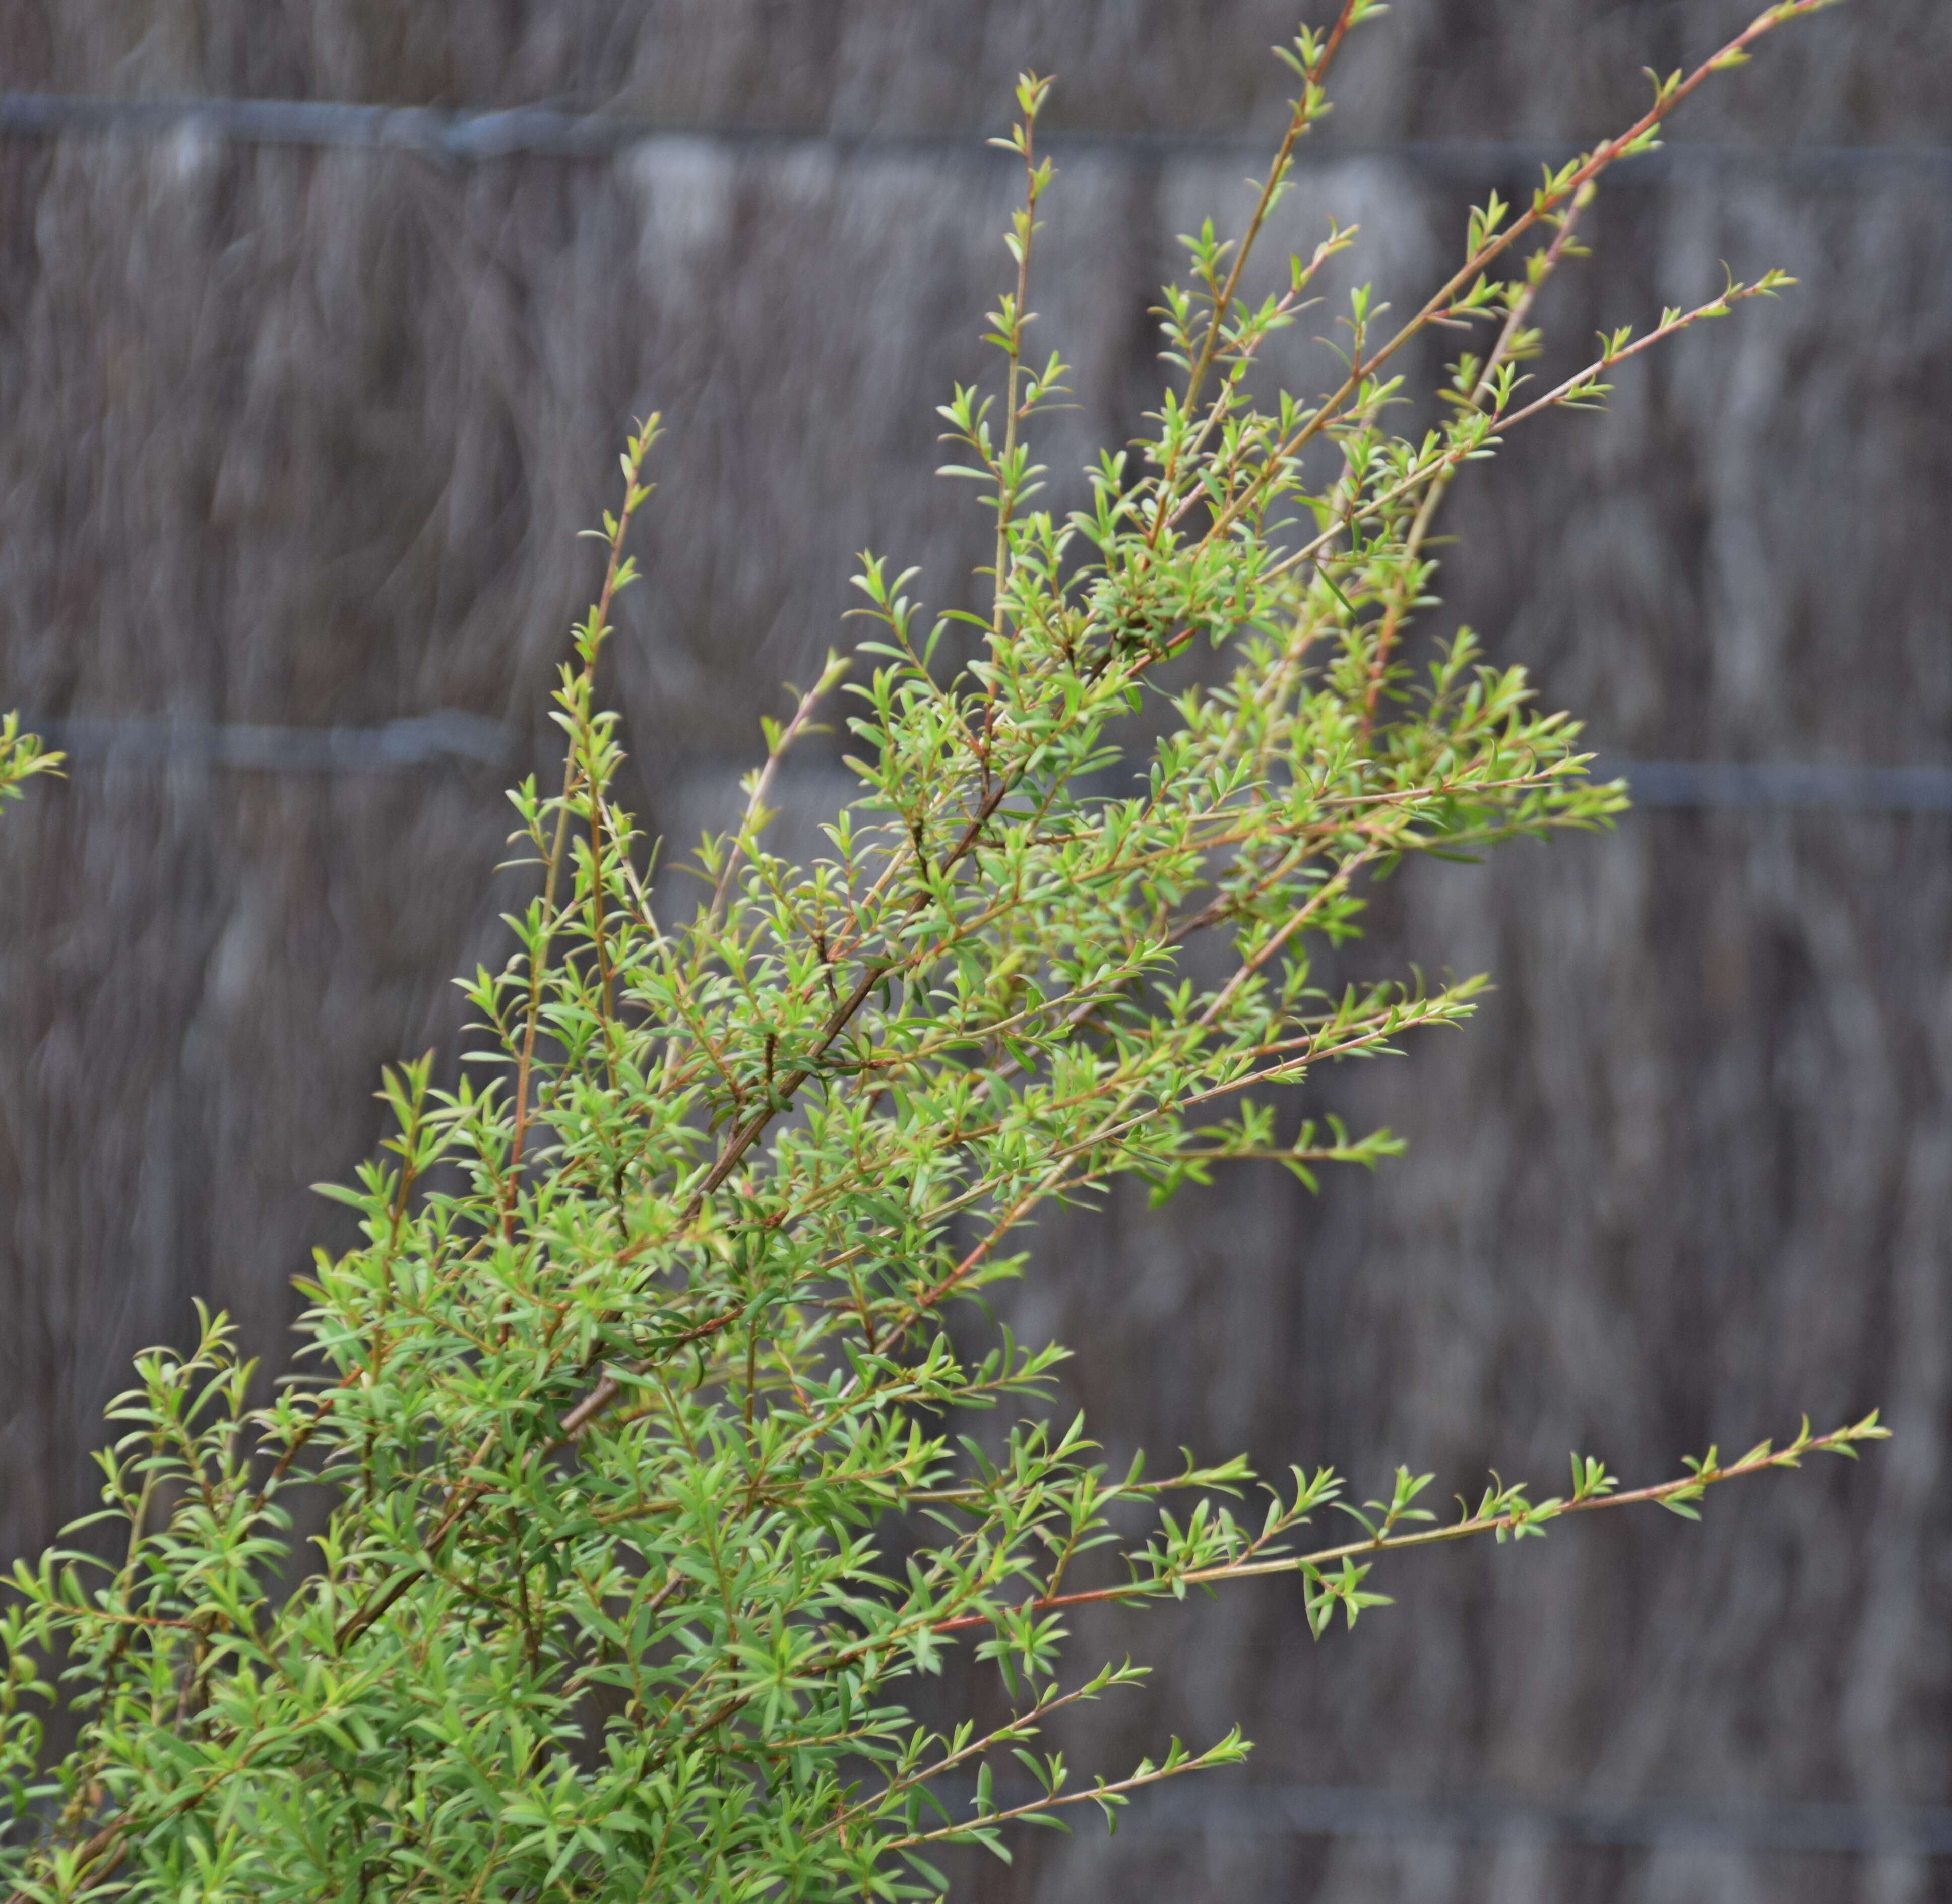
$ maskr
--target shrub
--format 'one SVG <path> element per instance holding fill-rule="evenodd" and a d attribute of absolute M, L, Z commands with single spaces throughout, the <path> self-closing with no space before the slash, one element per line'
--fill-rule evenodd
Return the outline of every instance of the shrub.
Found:
<path fill-rule="evenodd" d="M 1358 290 L 1325 393 L 1256 395 L 1256 361 L 1354 234 L 1334 228 L 1256 302 L 1242 277 L 1346 33 L 1375 6 L 1348 0 L 1331 28 L 1296 37 L 1294 111 L 1237 241 L 1203 226 L 1161 311 L 1174 381 L 1137 453 L 1106 452 L 1075 511 L 1041 508 L 1031 435 L 1066 374 L 1026 348 L 1040 208 L 1054 174 L 1035 144 L 1044 80 L 1018 89 L 1024 198 L 1006 238 L 1015 274 L 990 317 L 996 387 L 957 389 L 942 414 L 996 524 L 990 612 L 930 617 L 881 557 L 862 558 L 865 679 L 837 658 L 767 738 L 737 830 L 702 846 L 696 909 L 658 916 L 640 834 L 612 797 L 620 733 L 595 688 L 657 421 L 630 439 L 602 586 L 553 696 L 567 752 L 560 789 L 516 788 L 517 839 L 538 871 L 506 965 L 465 981 L 478 1035 L 452 1092 L 423 1059 L 385 1078 L 394 1133 L 349 1190 L 364 1241 L 305 1280 L 302 1371 L 257 1407 L 225 1321 L 205 1314 L 195 1351 L 140 1358 L 88 1540 L 16 1569 L 0 1723 L 17 1826 L 0 1865 L 15 1898 L 895 1898 L 943 1890 L 933 1851 L 1094 1806 L 1112 1823 L 1140 1787 L 1245 1754 L 1238 1733 L 1082 1780 L 1039 1744 L 1053 1715 L 1140 1677 L 1132 1663 L 1078 1665 L 1065 1643 L 1072 1609 L 1290 1574 L 1314 1633 L 1373 1605 L 1382 1555 L 1479 1534 L 1518 1540 L 1570 1515 L 1644 1500 L 1688 1515 L 1710 1485 L 1881 1435 L 1875 1418 L 1622 1493 L 1599 1460 L 1577 1456 L 1563 1496 L 1500 1483 L 1446 1524 L 1409 1470 L 1359 1508 L 1326 1469 L 1257 1484 L 1243 1460 L 1113 1471 L 1075 1421 L 1042 1415 L 1062 1350 L 1018 1342 L 987 1308 L 1039 1208 L 1137 1176 L 1162 1199 L 1231 1161 L 1375 1164 L 1397 1146 L 1286 1109 L 1310 1070 L 1468 1017 L 1479 981 L 1322 990 L 1319 954 L 1358 932 L 1365 883 L 1406 857 L 1605 824 L 1625 794 L 1585 776 L 1577 729 L 1460 631 L 1412 664 L 1406 630 L 1432 597 L 1431 521 L 1455 471 L 1541 413 L 1598 402 L 1614 366 L 1785 281 L 1773 272 L 1602 345 L 1575 375 L 1534 392 L 1534 299 L 1577 242 L 1594 184 L 1706 78 L 1824 0 L 1776 5 L 1697 72 L 1662 79 L 1639 121 L 1547 176 L 1528 205 L 1475 210 L 1460 267 L 1397 328 Z M 843 691 L 859 789 L 804 866 L 770 851 L 765 828 L 780 761 Z M 934 1731 L 912 1716 L 914 1683 L 964 1643 L 1001 1676 L 1007 1716 Z M 1403 346 L 1435 325 L 1479 326 L 1486 341 L 1450 367 L 1440 423 L 1392 434 Z M 78 1742 L 51 1773 L 36 1770 L 55 1651 Z M 327 1490 L 330 1516 L 298 1568 L 287 1502 L 301 1484 Z M 0 780 L 51 764 L 10 726 Z M 1011 1415 L 981 1439 L 973 1411 Z"/>

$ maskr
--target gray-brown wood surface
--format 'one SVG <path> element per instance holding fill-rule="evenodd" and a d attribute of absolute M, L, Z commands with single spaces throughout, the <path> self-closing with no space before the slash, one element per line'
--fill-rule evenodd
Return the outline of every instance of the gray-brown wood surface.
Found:
<path fill-rule="evenodd" d="M 1415 868 L 1384 888 L 1350 970 L 1489 969 L 1500 988 L 1471 1028 L 1319 1085 L 1316 1102 L 1408 1136 L 1406 1160 L 1309 1199 L 1261 1177 L 1050 1224 L 1015 1319 L 1077 1346 L 1073 1386 L 1106 1443 L 1347 1465 L 1366 1493 L 1400 1459 L 1465 1492 L 1491 1466 L 1556 1487 L 1574 1446 L 1650 1480 L 1687 1453 L 1884 1408 L 1897 1438 L 1869 1457 L 1717 1495 L 1700 1529 L 1657 1514 L 1403 1562 L 1378 1582 L 1399 1603 L 1315 1646 L 1286 1584 L 1085 1634 L 1162 1662 L 1155 1682 L 1081 1730 L 1092 1765 L 1243 1723 L 1260 1743 L 1249 1777 L 1184 1793 L 1107 1844 L 1095 1828 L 966 1874 L 986 1896 L 1465 1900 L 1916 1899 L 1948 1895 L 1952 1858 L 1832 1849 L 1895 1809 L 1952 1803 L 1952 818 L 1806 809 L 1642 811 L 1610 836 L 1509 849 L 1487 868 Z M 517 155 L 483 164 L 225 138 L 207 124 L 0 142 L 0 700 L 46 717 L 343 727 L 457 708 L 511 725 L 540 761 L 545 684 L 591 581 L 587 544 L 630 414 L 659 407 L 670 422 L 616 676 L 645 815 L 684 844 L 715 821 L 780 677 L 804 679 L 843 628 L 851 552 L 871 543 L 953 605 L 983 558 L 984 517 L 955 486 L 924 481 L 949 383 L 976 374 L 1013 177 L 984 149 L 1021 65 L 1059 71 L 1060 182 L 1037 308 L 1078 369 L 1078 403 L 1046 446 L 1059 472 L 1131 434 L 1159 380 L 1147 309 L 1180 231 L 1240 211 L 1250 137 L 1278 123 L 1284 75 L 1262 50 L 1294 23 L 1272 0 L 866 0 L 159 4 L 0 7 L 6 86 L 131 98 L 230 95 L 605 113 L 672 128 L 597 161 Z M 1952 11 L 1939 0 L 1854 0 L 1775 44 L 1671 128 L 1681 148 L 1608 187 L 1591 225 L 1600 252 L 1550 294 L 1555 353 L 1778 263 L 1803 286 L 1623 374 L 1609 416 L 1547 420 L 1459 488 L 1441 625 L 1467 618 L 1614 752 L 1639 758 L 1952 764 L 1952 608 L 1939 570 L 1952 511 Z M 91 1497 L 86 1452 L 136 1347 L 184 1334 L 192 1294 L 224 1306 L 275 1359 L 311 1246 L 345 1240 L 308 1184 L 346 1174 L 375 1137 L 377 1068 L 456 1035 L 451 974 L 499 954 L 503 774 L 459 759 L 388 772 L 246 770 L 130 746 L 83 759 L 0 826 L 0 1556 L 32 1552 Z M 1528 146 L 1591 139 L 1638 109 L 1643 63 L 1670 68 L 1746 20 L 1755 0 L 1404 0 L 1348 55 L 1345 99 L 1276 236 L 1312 242 L 1328 212 L 1364 226 L 1363 269 L 1400 303 L 1457 255 L 1468 202 L 1530 183 Z M 1325 1787 L 1497 1799 L 1482 1813 L 1321 1800 Z M 792 783 L 809 809 L 836 783 L 815 761 Z M 1295 1827 L 1308 1794 L 1338 1830 Z"/>

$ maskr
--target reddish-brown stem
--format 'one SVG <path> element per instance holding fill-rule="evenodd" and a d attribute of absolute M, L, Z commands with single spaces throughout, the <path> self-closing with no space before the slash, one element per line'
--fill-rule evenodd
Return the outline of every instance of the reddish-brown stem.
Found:
<path fill-rule="evenodd" d="M 1484 243 L 1425 305 L 1357 370 L 1353 370 L 1308 419 L 1275 449 L 1243 493 L 1217 511 L 1204 539 L 1208 544 L 1228 534 L 1242 515 L 1263 500 L 1278 473 L 1332 423 L 1362 383 L 1448 308 L 1487 267 L 1541 221 L 1578 196 L 1641 139 L 1650 134 L 1673 108 L 1689 97 L 1713 72 L 1740 58 L 1750 45 L 1798 14 L 1813 11 L 1816 0 L 1805 0 L 1791 13 L 1764 14 L 1700 64 L 1623 133 L 1601 143 L 1556 189 L 1538 193 L 1531 207 L 1499 235 Z"/>
<path fill-rule="evenodd" d="M 1309 70 L 1246 228 L 1237 246 L 1228 277 L 1215 299 L 1202 346 L 1190 370 L 1182 411 L 1190 414 L 1215 356 L 1226 314 L 1231 307 L 1247 263 L 1284 178 L 1297 144 L 1312 122 L 1311 95 L 1326 75 L 1351 24 L 1358 0 L 1346 0 L 1315 63 Z M 1172 490 L 1181 460 L 1175 452 L 1161 474 L 1157 505 L 1146 537 L 1148 548 L 1156 549 L 1168 521 Z"/>
<path fill-rule="evenodd" d="M 1508 1534 L 1531 1520 L 1525 1511 L 1512 1510 L 1400 1535 L 1380 1535 L 1311 1552 L 1192 1570 L 1175 1576 L 1035 1598 L 1012 1612 L 1038 1612 L 1086 1604 L 1131 1601 L 1172 1590 L 1175 1582 L 1190 1587 L 1330 1566 L 1346 1559 L 1445 1543 L 1488 1533 Z M 1882 1438 L 1885 1431 L 1857 1425 L 1815 1437 L 1791 1449 L 1753 1455 L 1726 1468 L 1713 1468 L 1628 1492 L 1591 1496 L 1560 1505 L 1553 1518 L 1606 1509 L 1693 1498 L 1705 1487 L 1776 1467 L 1794 1466 L 1804 1455 L 1844 1448 L 1860 1440 Z M 986 1613 L 954 1615 L 934 1624 L 931 1630 L 940 1633 L 993 1624 L 995 1615 Z"/>
<path fill-rule="evenodd" d="M 1431 479 L 1403 544 L 1404 574 L 1388 602 L 1372 659 L 1359 731 L 1365 746 L 1372 734 L 1380 699 L 1403 616 L 1412 603 L 1417 558 L 1458 465 L 1447 463 Z M 1519 340 L 1541 289 L 1565 255 L 1579 215 L 1591 199 L 1576 197 L 1541 258 L 1543 261 L 1513 302 L 1497 339 L 1470 394 L 1469 407 L 1479 410 L 1496 388 L 1497 377 Z"/>

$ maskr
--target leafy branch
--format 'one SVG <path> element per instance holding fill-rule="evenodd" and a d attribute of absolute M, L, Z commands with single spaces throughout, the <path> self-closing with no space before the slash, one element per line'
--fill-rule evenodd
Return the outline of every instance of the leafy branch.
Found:
<path fill-rule="evenodd" d="M 562 775 L 514 789 L 512 852 L 535 879 L 502 968 L 472 974 L 461 1081 L 443 1090 L 425 1058 L 387 1074 L 389 1138 L 338 1199 L 356 1214 L 361 1240 L 305 1277 L 301 1368 L 261 1407 L 224 1318 L 203 1315 L 192 1352 L 145 1355 L 116 1407 L 92 1534 L 17 1568 L 0 1620 L 0 1772 L 17 1821 L 0 1853 L 11 1904 L 104 1898 L 893 1896 L 944 1890 L 927 1847 L 962 1841 L 1007 1851 L 1006 1831 L 1240 1758 L 1238 1734 L 1084 1782 L 1031 1744 L 1053 1712 L 1134 1684 L 1140 1667 L 1071 1668 L 1071 1612 L 1292 1574 L 1312 1630 L 1381 1603 L 1372 1570 L 1396 1551 L 1478 1536 L 1522 1540 L 1565 1516 L 1638 1503 L 1693 1516 L 1707 1488 L 1882 1437 L 1875 1416 L 1627 1493 L 1590 1457 L 1559 1497 L 1500 1481 L 1441 1524 L 1407 1468 L 1385 1498 L 1353 1503 L 1334 1473 L 1299 1468 L 1252 1514 L 1246 1463 L 1193 1457 L 1163 1480 L 1107 1471 L 1083 1429 L 1047 1419 L 1065 1350 L 1017 1341 L 989 1302 L 1028 1266 L 1025 1227 L 1053 1202 L 1096 1202 L 1129 1178 L 1160 1202 L 1242 1167 L 1377 1166 L 1398 1141 L 1289 1109 L 1324 1065 L 1379 1058 L 1474 1012 L 1482 978 L 1327 980 L 1324 956 L 1358 939 L 1372 883 L 1400 863 L 1608 824 L 1625 792 L 1589 780 L 1579 730 L 1466 629 L 1431 633 L 1432 523 L 1456 474 L 1541 415 L 1602 403 L 1616 367 L 1788 281 L 1737 280 L 1534 391 L 1541 287 L 1573 259 L 1594 184 L 1704 81 L 1822 0 L 1774 7 L 1616 137 L 1548 174 L 1525 209 L 1491 199 L 1466 220 L 1465 261 L 1395 333 L 1359 287 L 1322 390 L 1264 389 L 1267 349 L 1358 235 L 1335 224 L 1257 302 L 1246 287 L 1347 35 L 1380 8 L 1353 0 L 1284 51 L 1300 90 L 1238 237 L 1203 224 L 1158 309 L 1171 383 L 1137 443 L 1103 452 L 1059 508 L 1035 436 L 1068 370 L 1028 350 L 1044 204 L 1058 179 L 1036 135 L 1050 82 L 1025 74 L 1008 147 L 1024 169 L 990 336 L 999 368 L 943 406 L 956 479 L 976 483 L 995 534 L 982 611 L 928 611 L 917 573 L 864 551 L 856 578 L 870 636 L 768 723 L 741 814 L 686 868 L 665 867 L 614 795 L 624 733 L 597 689 L 659 422 L 631 434 L 596 592 L 552 691 Z M 805 864 L 774 852 L 766 830 L 790 752 L 831 721 L 856 785 Z M 989 1730 L 918 1725 L 909 1693 L 959 1643 L 998 1674 L 1009 1709 Z M 1395 360 L 1412 336 L 1487 322 L 1493 341 L 1450 365 L 1431 427 L 1400 433 Z M 55 764 L 13 721 L 0 730 L 0 796 Z M 293 1551 L 292 1489 L 321 1489 L 331 1512 L 303 1555 Z M 44 1768 L 42 1714 L 58 1698 L 80 1722 L 74 1750 Z M 1322 1546 L 1303 1530 L 1325 1511 L 1353 1516 L 1359 1535 Z M 941 1781 L 974 1776 L 971 1815 L 950 1816 Z M 1014 1764 L 1036 1789 L 1004 1803 L 993 1769 Z"/>

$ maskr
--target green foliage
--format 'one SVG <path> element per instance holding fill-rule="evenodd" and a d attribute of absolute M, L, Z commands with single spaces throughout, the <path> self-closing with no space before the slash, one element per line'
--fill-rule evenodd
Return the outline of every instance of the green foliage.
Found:
<path fill-rule="evenodd" d="M 1419 1505 L 1430 1477 L 1398 1470 L 1390 1499 L 1353 1505 L 1326 1469 L 1258 1486 L 1243 1461 L 1114 1471 L 1083 1432 L 1041 1413 L 1063 1351 L 1017 1342 L 982 1299 L 1025 1264 L 1021 1232 L 1040 1207 L 1136 1176 L 1161 1198 L 1241 1159 L 1375 1164 L 1394 1142 L 1286 1116 L 1310 1071 L 1469 1016 L 1478 980 L 1324 990 L 1319 952 L 1359 931 L 1365 883 L 1404 858 L 1603 823 L 1624 798 L 1585 777 L 1576 729 L 1460 631 L 1412 667 L 1404 636 L 1434 577 L 1426 536 L 1450 476 L 1528 417 L 1598 399 L 1613 364 L 1779 281 L 1737 285 L 1532 395 L 1533 299 L 1563 258 L 1598 173 L 1652 138 L 1654 115 L 1549 177 L 1528 206 L 1474 211 L 1464 265 L 1394 333 L 1366 291 L 1354 295 L 1327 392 L 1256 395 L 1256 359 L 1353 234 L 1334 229 L 1257 302 L 1243 274 L 1359 4 L 1284 53 L 1301 81 L 1294 116 L 1240 239 L 1202 227 L 1162 311 L 1174 381 L 1138 453 L 1106 453 L 1075 511 L 1043 510 L 1031 434 L 1066 371 L 1024 356 L 1040 205 L 1055 175 L 1035 143 L 1045 80 L 1018 92 L 1026 200 L 1006 239 L 1015 277 L 990 320 L 1003 374 L 944 406 L 956 461 L 996 514 L 991 611 L 931 618 L 881 557 L 862 558 L 863 677 L 837 658 L 768 740 L 737 831 L 702 844 L 696 911 L 658 917 L 634 825 L 611 797 L 621 741 L 595 686 L 657 423 L 630 441 L 602 586 L 553 697 L 567 755 L 560 789 L 515 789 L 516 837 L 538 873 L 507 964 L 465 983 L 478 1033 L 451 1093 L 422 1060 L 386 1078 L 394 1135 L 348 1190 L 364 1240 L 306 1280 L 303 1371 L 257 1407 L 225 1323 L 205 1315 L 196 1351 L 140 1359 L 86 1538 L 19 1568 L 5 1625 L 0 1759 L 20 1821 L 0 1865 L 15 1899 L 896 1899 L 943 1889 L 932 1850 L 1093 1807 L 1112 1821 L 1140 1787 L 1243 1755 L 1240 1736 L 1081 1779 L 1039 1743 L 1053 1715 L 1139 1677 L 1131 1663 L 1078 1666 L 1065 1643 L 1072 1609 L 1290 1573 L 1314 1632 L 1383 1602 L 1369 1583 L 1382 1555 L 1483 1533 L 1519 1540 L 1566 1515 L 1643 1500 L 1689 1513 L 1710 1484 L 1881 1435 L 1875 1418 L 1631 1493 L 1575 1456 L 1571 1494 L 1541 1500 L 1500 1480 L 1448 1522 Z M 780 761 L 841 692 L 859 791 L 804 866 L 769 851 L 764 829 Z M 1402 346 L 1432 325 L 1484 320 L 1491 339 L 1451 372 L 1444 420 L 1414 436 L 1391 433 Z M 933 1732 L 911 1714 L 912 1684 L 964 1643 L 1001 1677 L 1009 1718 Z M 36 1771 L 55 1649 L 80 1740 L 51 1774 Z M 330 1515 L 300 1564 L 289 1502 L 301 1485 L 327 1490 Z M 43 765 L 10 725 L 0 759 L 14 777 Z M 1339 1543 L 1307 1531 L 1331 1507 L 1350 1518 Z M 1734 52 L 1816 0 L 1766 15 Z M 1662 82 L 1663 112 L 1700 81 Z"/>
<path fill-rule="evenodd" d="M 60 753 L 46 750 L 37 734 L 22 731 L 18 713 L 10 713 L 0 718 L 0 806 L 21 797 L 23 783 L 38 774 L 59 772 L 64 758 Z"/>

